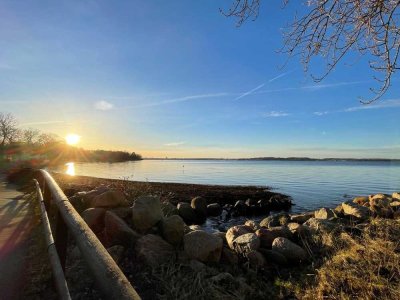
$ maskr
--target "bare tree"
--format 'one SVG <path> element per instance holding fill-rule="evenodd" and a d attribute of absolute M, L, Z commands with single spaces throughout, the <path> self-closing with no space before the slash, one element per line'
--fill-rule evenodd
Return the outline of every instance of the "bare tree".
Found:
<path fill-rule="evenodd" d="M 5 144 L 7 143 L 11 143 L 16 140 L 17 137 L 19 133 L 19 131 L 17 127 L 17 122 L 14 116 L 11 114 L 0 113 L 0 149 L 4 148 Z"/>
<path fill-rule="evenodd" d="M 361 103 L 370 103 L 380 98 L 390 87 L 393 74 L 399 69 L 398 60 L 400 49 L 400 0 L 303 0 L 309 9 L 307 14 L 295 19 L 284 34 L 284 46 L 281 51 L 292 56 L 300 55 L 305 71 L 307 71 L 312 58 L 316 56 L 323 56 L 326 60 L 326 70 L 319 76 L 312 76 L 317 83 L 322 80 L 330 73 L 349 51 L 353 51 L 370 56 L 369 65 L 375 74 L 374 78 L 378 83 L 378 88 L 370 88 L 374 95 L 368 99 L 361 99 Z M 226 16 L 237 17 L 239 26 L 250 18 L 255 20 L 259 14 L 261 0 L 234 0 L 230 10 L 221 12 Z M 283 0 L 285 7 L 290 0 Z"/>
<path fill-rule="evenodd" d="M 22 137 L 23 141 L 29 145 L 32 145 L 38 142 L 38 138 L 40 134 L 40 130 L 30 128 L 28 129 L 23 130 L 22 135 Z"/>
<path fill-rule="evenodd" d="M 53 144 L 60 141 L 59 137 L 55 134 L 47 133 L 43 133 L 38 136 L 38 143 L 43 146 L 47 146 L 51 144 Z"/>

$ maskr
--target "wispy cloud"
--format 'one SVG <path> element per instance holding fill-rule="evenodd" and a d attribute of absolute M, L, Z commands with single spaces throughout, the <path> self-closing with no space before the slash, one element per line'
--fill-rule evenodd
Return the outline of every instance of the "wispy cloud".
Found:
<path fill-rule="evenodd" d="M 103 101 L 99 101 L 94 104 L 94 108 L 97 110 L 105 111 L 113 109 L 114 105 L 112 103 L 102 100 Z"/>
<path fill-rule="evenodd" d="M 22 126 L 41 125 L 50 125 L 54 124 L 65 123 L 65 121 L 39 121 L 37 122 L 30 122 L 19 124 Z"/>
<path fill-rule="evenodd" d="M 265 114 L 264 112 L 263 117 L 285 117 L 290 115 L 292 114 L 280 111 L 271 111 L 266 113 Z"/>
<path fill-rule="evenodd" d="M 362 105 L 354 107 L 351 107 L 344 110 L 346 112 L 350 112 L 362 110 L 374 109 L 391 108 L 396 107 L 400 107 L 400 99 L 392 99 L 380 102 L 379 102 L 375 104 L 370 104 Z"/>
<path fill-rule="evenodd" d="M 328 111 L 316 111 L 318 112 L 314 112 L 313 114 L 318 116 L 322 116 L 331 113 Z"/>
<path fill-rule="evenodd" d="M 268 80 L 269 84 L 270 83 L 289 74 L 293 72 L 295 70 L 291 70 L 286 72 L 285 72 L 274 77 Z"/>
<path fill-rule="evenodd" d="M 173 147 L 175 147 L 186 144 L 186 143 L 185 141 L 181 141 L 179 142 L 173 142 L 164 144 L 164 146 Z"/>

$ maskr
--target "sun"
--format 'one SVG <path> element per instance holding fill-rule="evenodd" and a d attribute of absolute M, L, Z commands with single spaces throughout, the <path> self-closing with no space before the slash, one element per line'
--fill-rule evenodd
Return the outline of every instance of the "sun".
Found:
<path fill-rule="evenodd" d="M 75 145 L 79 143 L 81 137 L 79 135 L 75 134 L 68 134 L 65 138 L 67 144 L 70 145 Z"/>

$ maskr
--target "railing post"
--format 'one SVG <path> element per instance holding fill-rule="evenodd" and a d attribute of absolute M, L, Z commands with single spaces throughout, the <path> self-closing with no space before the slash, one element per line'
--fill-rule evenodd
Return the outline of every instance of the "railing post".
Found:
<path fill-rule="evenodd" d="M 65 268 L 67 252 L 68 240 L 68 229 L 59 211 L 57 211 L 56 231 L 55 236 L 55 244 L 60 260 L 61 265 L 64 272 L 65 272 Z"/>
<path fill-rule="evenodd" d="M 43 193 L 43 197 L 46 210 L 49 212 L 51 212 L 51 199 L 52 197 L 51 192 L 46 182 L 45 178 L 43 178 L 42 189 Z"/>

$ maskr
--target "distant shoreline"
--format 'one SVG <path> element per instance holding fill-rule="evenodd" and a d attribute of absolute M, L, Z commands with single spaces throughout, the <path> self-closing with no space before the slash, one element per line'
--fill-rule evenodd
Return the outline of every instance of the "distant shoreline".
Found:
<path fill-rule="evenodd" d="M 237 161 L 345 161 L 366 162 L 400 162 L 400 159 L 395 159 L 373 158 L 319 158 L 297 157 L 289 157 L 285 158 L 277 157 L 257 157 L 255 158 L 143 158 L 143 160 L 197 160 L 201 161 L 206 160 L 214 160 Z"/>

